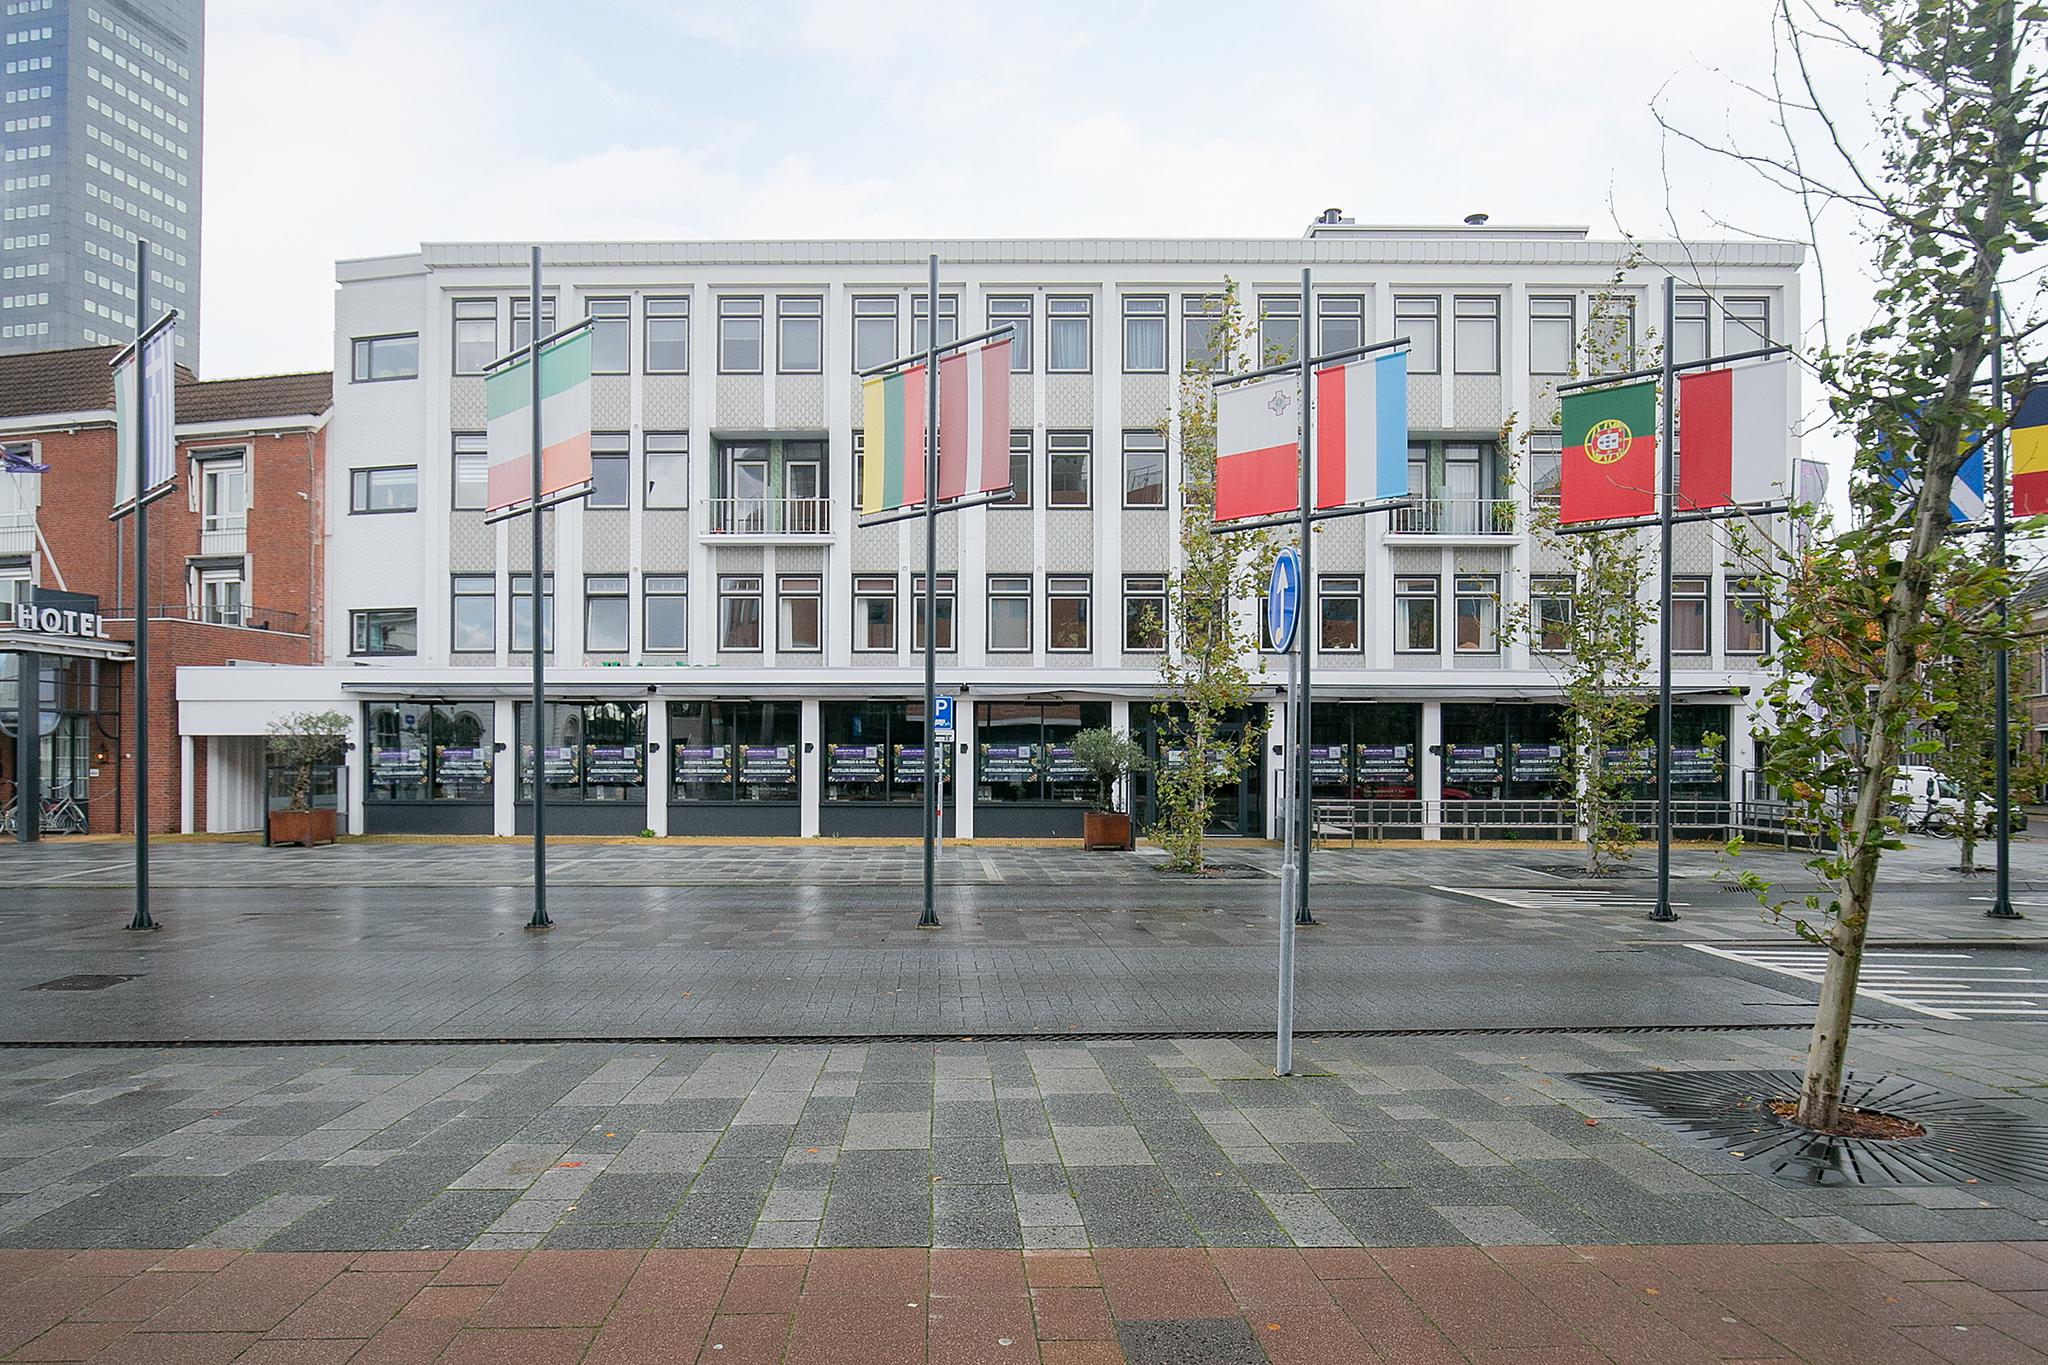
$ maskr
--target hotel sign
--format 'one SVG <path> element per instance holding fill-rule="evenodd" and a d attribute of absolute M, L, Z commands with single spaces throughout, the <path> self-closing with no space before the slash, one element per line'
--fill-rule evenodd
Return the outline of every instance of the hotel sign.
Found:
<path fill-rule="evenodd" d="M 0 628 L 11 627 L 15 630 L 78 639 L 109 640 L 104 618 L 98 613 L 98 600 L 95 595 L 64 592 L 37 588 L 31 601 L 10 603 L 0 601 Z"/>

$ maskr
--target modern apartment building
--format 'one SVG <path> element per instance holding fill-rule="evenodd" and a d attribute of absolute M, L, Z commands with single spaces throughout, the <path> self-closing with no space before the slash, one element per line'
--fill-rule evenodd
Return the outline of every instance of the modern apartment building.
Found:
<path fill-rule="evenodd" d="M 204 0 L 0 0 L 0 354 L 127 342 L 136 327 L 135 239 L 152 243 L 149 313 L 176 306 L 183 314 L 178 336 L 179 362 L 196 370 L 200 351 L 199 287 L 200 269 Z"/>
<path fill-rule="evenodd" d="M 1442 801 L 1555 794 L 1557 677 L 1539 646 L 1505 624 L 1518 605 L 1554 611 L 1561 565 L 1528 534 L 1531 508 L 1557 492 L 1555 393 L 1592 331 L 1607 354 L 1653 344 L 1667 271 L 1683 280 L 1673 344 L 1684 359 L 1799 334 L 1798 248 L 1754 242 L 1625 245 L 1573 228 L 1359 226 L 1330 213 L 1300 238 L 562 243 L 547 245 L 540 327 L 594 318 L 594 494 L 547 515 L 538 596 L 525 523 L 486 524 L 483 369 L 534 325 L 524 244 L 443 244 L 338 266 L 335 414 L 328 447 L 325 666 L 183 670 L 180 725 L 190 737 L 247 736 L 281 712 L 334 706 L 354 718 L 348 825 L 362 831 L 516 832 L 528 828 L 533 742 L 527 695 L 536 616 L 550 667 L 541 771 L 556 832 L 906 834 L 921 828 L 923 600 L 935 590 L 941 688 L 960 699 L 945 818 L 960 837 L 1077 832 L 1089 788 L 1064 745 L 1083 726 L 1127 727 L 1169 765 L 1153 717 L 1180 507 L 1176 392 L 1184 373 L 1251 363 L 1213 353 L 1215 310 L 1233 281 L 1267 351 L 1409 336 L 1412 510 L 1325 523 L 1314 554 L 1318 790 Z M 1013 502 L 943 516 L 933 566 L 918 522 L 857 526 L 861 367 L 1003 322 L 1019 327 L 1010 397 Z M 1747 714 L 1763 642 L 1709 524 L 1679 530 L 1674 618 L 1679 747 L 1724 735 L 1723 762 L 1684 765 L 1680 795 L 1726 794 L 1753 760 Z M 1280 757 L 1266 744 L 1267 762 L 1221 794 L 1219 827 L 1252 835 L 1270 830 Z M 1270 687 L 1234 724 L 1268 727 L 1284 667 L 1268 654 Z M 1527 459 L 1501 430 L 1538 415 Z M 927 253 L 942 260 L 937 307 L 925 295 Z M 1301 267 L 1314 269 L 1313 307 L 1300 315 Z"/>

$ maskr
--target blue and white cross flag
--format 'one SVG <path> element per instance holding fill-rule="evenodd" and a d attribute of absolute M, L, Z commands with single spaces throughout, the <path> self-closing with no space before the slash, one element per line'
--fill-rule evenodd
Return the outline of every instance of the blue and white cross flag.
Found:
<path fill-rule="evenodd" d="M 1952 483 L 1949 498 L 1950 519 L 1954 525 L 1981 522 L 1987 517 L 1986 486 L 1986 436 L 1979 434 L 1969 438 L 1966 455 Z M 1887 481 L 1895 488 L 1906 489 L 1918 486 L 1911 470 L 1891 452 L 1887 450 L 1885 462 Z"/>
<path fill-rule="evenodd" d="M 170 491 L 174 485 L 175 419 L 175 313 L 169 314 L 142 337 L 139 349 L 142 368 L 141 416 L 137 421 L 135 364 L 138 347 L 130 345 L 113 360 L 117 463 L 113 517 L 120 517 L 137 505 L 137 439 L 144 441 L 143 474 L 140 502 L 147 502 Z"/>

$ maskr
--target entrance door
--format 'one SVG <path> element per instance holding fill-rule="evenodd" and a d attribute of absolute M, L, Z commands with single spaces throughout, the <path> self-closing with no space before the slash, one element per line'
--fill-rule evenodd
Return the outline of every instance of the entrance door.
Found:
<path fill-rule="evenodd" d="M 1457 534 L 1471 534 L 1480 530 L 1480 468 L 1477 461 L 1451 458 L 1445 463 L 1445 495 L 1447 515 L 1447 529 Z"/>
<path fill-rule="evenodd" d="M 741 534 L 764 534 L 769 528 L 769 489 L 768 466 L 766 459 L 751 453 L 745 457 L 736 457 L 731 461 L 729 489 L 731 512 L 731 531 Z"/>
<path fill-rule="evenodd" d="M 787 531 L 800 533 L 818 532 L 824 528 L 820 525 L 821 469 L 819 463 L 811 460 L 792 460 L 784 463 L 784 485 Z"/>
<path fill-rule="evenodd" d="M 1212 788 L 1211 818 L 1206 830 L 1209 834 L 1230 837 L 1262 837 L 1265 832 L 1265 765 L 1261 754 L 1254 751 L 1241 775 Z M 1150 826 L 1159 816 L 1157 785 L 1151 774 L 1179 764 L 1179 755 L 1167 745 L 1156 720 L 1148 714 L 1139 726 L 1151 769 L 1138 780 L 1142 798 L 1138 808 L 1142 824 Z M 1254 718 L 1247 720 L 1245 712 L 1218 724 L 1219 737 L 1228 742 L 1242 735 L 1248 722 L 1263 731 L 1262 710 L 1245 708 Z"/>

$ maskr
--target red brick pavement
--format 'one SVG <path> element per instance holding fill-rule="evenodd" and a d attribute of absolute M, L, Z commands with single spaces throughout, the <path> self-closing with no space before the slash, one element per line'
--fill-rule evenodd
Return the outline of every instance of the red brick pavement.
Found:
<path fill-rule="evenodd" d="M 937 1251 L 897 1250 L 265 1254 L 224 1251 L 0 1251 L 0 1359 L 147 1365 L 649 1365 L 653 1362 L 795 1365 L 927 1361 L 935 1365 L 1102 1365 L 1126 1360 L 1117 1326 L 1156 1343 L 1171 1335 L 1155 1324 L 1193 1321 L 1206 1340 L 1254 1340 L 1272 1363 L 1387 1362 L 1391 1365 L 1691 1365 L 1729 1361 L 1861 1365 L 2048 1364 L 2048 1243 L 1266 1250 Z"/>

